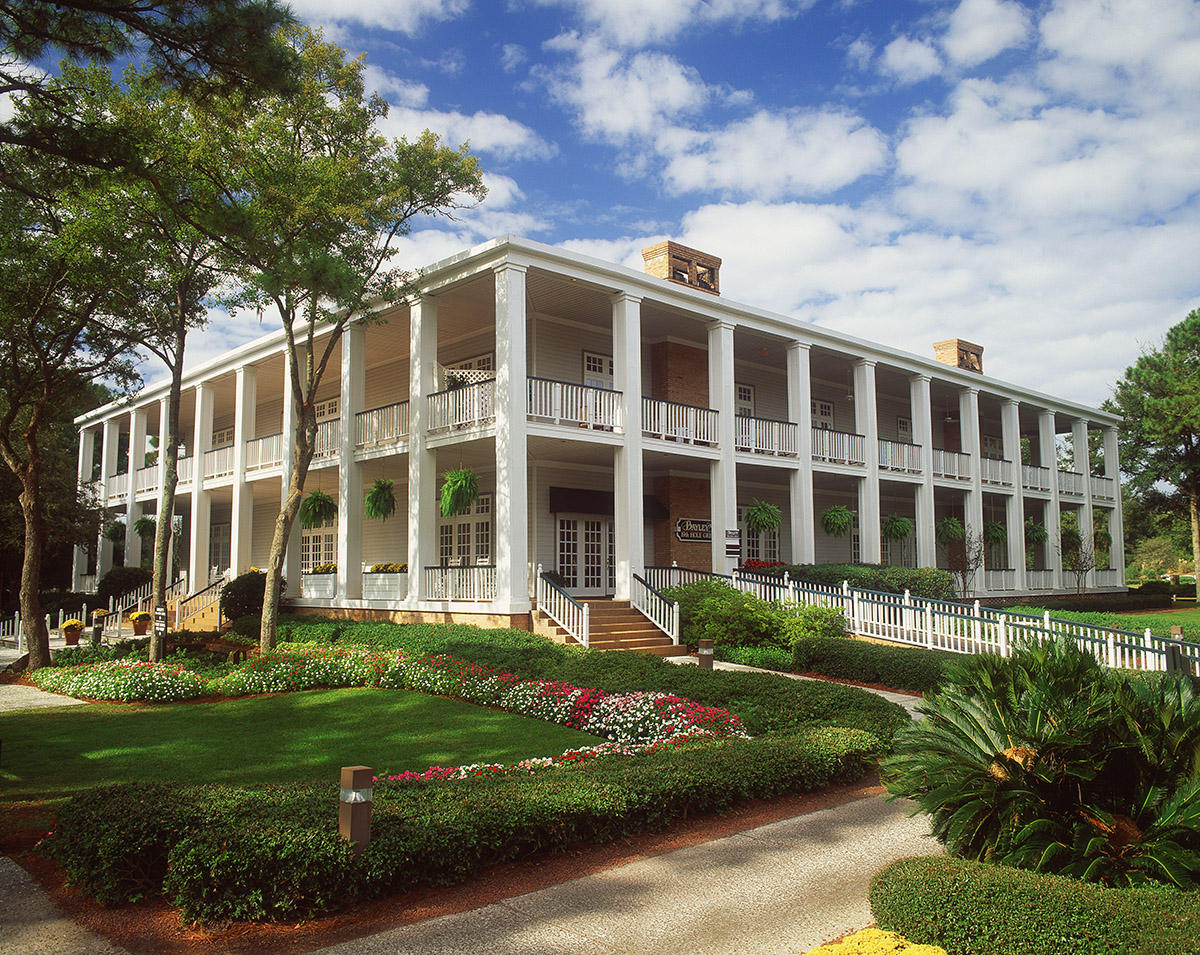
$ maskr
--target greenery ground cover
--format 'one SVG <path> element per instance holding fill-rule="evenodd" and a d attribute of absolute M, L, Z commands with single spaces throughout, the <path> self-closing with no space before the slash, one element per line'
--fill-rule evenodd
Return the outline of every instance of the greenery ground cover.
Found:
<path fill-rule="evenodd" d="M 1171 626 L 1183 626 L 1185 640 L 1200 642 L 1200 609 L 1194 608 L 1148 613 L 1130 613 L 1109 611 L 1097 612 L 1076 612 L 1052 609 L 1048 610 L 1054 618 L 1116 629 L 1139 632 L 1149 628 L 1156 635 L 1169 636 Z M 1004 608 L 1008 611 L 1042 616 L 1047 608 L 1036 606 L 1015 606 Z"/>
<path fill-rule="evenodd" d="M 4 741 L 4 761 L 0 771 L 0 792 L 5 799 L 50 798 L 73 794 L 94 785 L 151 779 L 185 784 L 212 783 L 260 784 L 335 780 L 342 765 L 366 764 L 380 771 L 422 770 L 431 765 L 459 765 L 480 762 L 515 762 L 526 757 L 556 755 L 567 749 L 597 744 L 597 737 L 558 725 L 415 692 L 367 689 L 334 689 L 280 694 L 210 703 L 138 707 L 98 704 L 0 714 L 0 736 Z"/>

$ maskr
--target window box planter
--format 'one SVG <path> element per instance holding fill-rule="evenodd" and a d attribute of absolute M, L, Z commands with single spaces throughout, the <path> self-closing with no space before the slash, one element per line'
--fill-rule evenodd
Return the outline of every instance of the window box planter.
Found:
<path fill-rule="evenodd" d="M 400 573 L 364 572 L 362 580 L 363 598 L 368 599 L 404 599 L 408 594 L 408 573 Z"/>
<path fill-rule="evenodd" d="M 333 599 L 336 589 L 336 574 L 306 574 L 301 576 L 301 596 L 305 598 L 316 598 Z"/>

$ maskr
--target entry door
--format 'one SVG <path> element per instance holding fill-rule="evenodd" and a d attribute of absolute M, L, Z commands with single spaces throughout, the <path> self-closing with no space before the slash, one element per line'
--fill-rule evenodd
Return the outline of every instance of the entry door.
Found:
<path fill-rule="evenodd" d="M 213 523 L 210 529 L 210 540 L 209 557 L 212 570 L 216 574 L 220 574 L 229 569 L 231 560 L 231 525 L 227 523 Z"/>
<path fill-rule="evenodd" d="M 557 568 L 565 583 L 565 587 L 574 595 L 587 597 L 608 595 L 614 591 L 615 568 L 615 537 L 611 518 L 594 515 L 559 515 L 557 526 Z"/>

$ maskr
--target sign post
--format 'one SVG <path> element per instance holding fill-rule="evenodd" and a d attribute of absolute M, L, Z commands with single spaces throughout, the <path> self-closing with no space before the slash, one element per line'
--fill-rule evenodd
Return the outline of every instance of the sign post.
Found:
<path fill-rule="evenodd" d="M 725 556 L 740 562 L 741 554 L 741 537 L 739 529 L 727 529 L 725 532 Z"/>
<path fill-rule="evenodd" d="M 155 606 L 153 617 L 153 631 L 155 644 L 159 647 L 161 652 L 166 653 L 167 621 L 167 605 L 164 603 Z"/>

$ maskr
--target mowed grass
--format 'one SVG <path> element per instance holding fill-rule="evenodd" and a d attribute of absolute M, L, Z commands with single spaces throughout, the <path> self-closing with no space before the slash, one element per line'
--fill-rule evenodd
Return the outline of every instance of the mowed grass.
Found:
<path fill-rule="evenodd" d="M 454 766 L 476 763 L 512 763 L 528 757 L 556 755 L 570 748 L 597 744 L 597 737 L 554 724 L 414 692 L 376 689 L 340 689 L 307 691 L 208 703 L 143 706 L 92 704 L 0 714 L 0 801 L 59 798 L 94 785 L 136 781 L 170 781 L 182 783 L 283 783 L 303 781 L 335 781 L 342 765 L 367 765 L 379 772 L 423 771 L 431 765 Z"/>
<path fill-rule="evenodd" d="M 1184 630 L 1185 639 L 1196 641 L 1200 640 L 1200 609 L 1193 608 L 1149 613 L 1123 613 L 1114 614 L 1121 629 L 1144 630 L 1147 626 L 1156 634 L 1169 635 L 1171 626 L 1181 626 Z"/>

